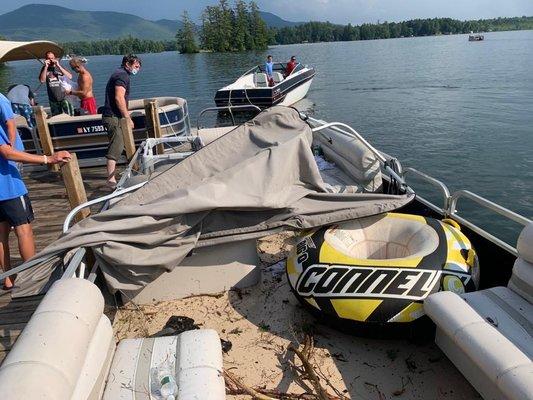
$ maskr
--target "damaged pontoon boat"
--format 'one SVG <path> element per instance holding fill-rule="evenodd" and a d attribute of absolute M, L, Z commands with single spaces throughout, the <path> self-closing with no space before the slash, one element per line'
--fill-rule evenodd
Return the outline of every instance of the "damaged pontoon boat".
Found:
<path fill-rule="evenodd" d="M 295 276 L 294 291 L 323 321 L 344 324 L 356 336 L 366 326 L 394 332 L 404 326 L 410 335 L 426 319 L 423 308 L 438 325 L 437 343 L 484 398 L 525 399 L 533 396 L 531 328 L 532 322 L 533 222 L 468 191 L 449 192 L 444 184 L 411 168 L 403 169 L 398 161 L 375 149 L 351 127 L 303 117 L 292 108 L 276 107 L 264 111 L 251 121 L 233 129 L 201 129 L 194 136 L 148 140 L 138 151 L 114 193 L 74 209 L 65 223 L 65 234 L 35 259 L 18 268 L 21 287 L 31 281 L 33 293 L 47 287 L 51 270 L 61 275 L 0 368 L 0 387 L 8 388 L 8 400 L 28 398 L 46 387 L 58 398 L 132 398 L 144 390 L 152 397 L 150 369 L 158 366 L 165 354 L 171 359 L 181 393 L 177 399 L 224 399 L 220 352 L 213 332 L 198 331 L 187 337 L 121 343 L 115 354 L 108 318 L 102 315 L 103 302 L 92 283 L 99 275 L 106 281 L 101 290 L 119 293 L 125 303 L 158 308 L 157 302 L 257 285 L 261 276 L 255 240 L 288 230 L 304 233 L 292 261 L 287 264 L 289 279 Z M 516 249 L 478 227 L 457 213 L 457 203 L 465 198 L 525 226 Z M 471 398 L 475 393 L 448 363 L 431 366 L 441 372 L 423 377 L 417 373 L 408 377 L 423 398 L 441 398 L 445 385 L 447 398 Z M 379 346 L 374 342 L 365 353 L 350 359 L 359 375 L 373 376 L 374 386 L 389 389 L 396 369 L 367 362 Z M 416 196 L 406 177 L 415 176 L 440 189 L 445 201 L 440 206 Z M 88 321 L 67 352 L 56 332 L 80 331 L 65 314 Z M 70 228 L 71 219 L 81 208 L 100 202 L 105 204 L 103 211 Z M 343 373 L 346 398 L 359 396 L 367 382 Z M 68 377 L 45 377 L 41 371 L 70 367 Z M 192 341 L 204 338 L 209 349 L 192 354 Z M 415 358 L 419 351 L 411 342 L 396 342 Z M 278 302 L 286 313 L 297 306 L 284 298 Z M 98 306 L 83 305 L 78 290 Z M 86 250 L 90 249 L 97 262 L 87 265 Z M 161 155 L 154 150 L 163 143 L 169 150 Z M 207 367 L 194 375 L 191 371 L 200 365 Z M 254 318 L 248 309 L 240 319 Z M 324 343 L 336 342 L 324 337 Z"/>

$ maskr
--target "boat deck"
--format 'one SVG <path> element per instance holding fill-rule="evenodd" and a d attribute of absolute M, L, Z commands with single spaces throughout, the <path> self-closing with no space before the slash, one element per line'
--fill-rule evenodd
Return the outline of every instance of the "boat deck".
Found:
<path fill-rule="evenodd" d="M 28 189 L 35 215 L 35 220 L 32 224 L 34 232 L 37 253 L 54 241 L 61 234 L 63 221 L 70 210 L 70 207 L 61 175 L 46 171 L 24 170 L 24 180 Z M 10 293 L 0 289 L 0 364 L 15 342 L 18 336 L 39 304 L 43 296 L 36 296 L 16 299 L 12 299 Z M 82 173 L 88 198 L 92 199 L 110 192 L 104 185 L 106 173 L 105 167 L 83 168 Z M 19 265 L 22 261 L 19 256 L 16 238 L 13 232 L 10 238 L 10 244 L 13 266 Z"/>

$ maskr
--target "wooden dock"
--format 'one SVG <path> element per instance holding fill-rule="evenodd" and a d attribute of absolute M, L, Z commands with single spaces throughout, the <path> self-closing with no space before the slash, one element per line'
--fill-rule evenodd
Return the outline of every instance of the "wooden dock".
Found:
<path fill-rule="evenodd" d="M 105 186 L 106 170 L 105 166 L 85 168 L 80 171 L 76 155 L 74 153 L 72 161 L 60 168 L 56 165 L 50 165 L 48 170 L 27 168 L 23 174 L 35 215 L 35 220 L 32 224 L 35 240 L 37 253 L 58 238 L 62 232 L 62 225 L 71 208 L 90 200 L 110 193 L 110 189 Z M 0 289 L 0 363 L 2 362 L 39 304 L 43 296 L 12 299 L 11 294 Z M 35 106 L 34 110 L 37 124 L 37 130 L 43 153 L 50 155 L 54 153 L 54 144 L 50 133 L 46 114 L 42 106 Z M 158 114 L 158 105 L 156 99 L 145 99 L 144 103 L 146 119 L 146 137 L 159 138 L 163 137 Z M 135 143 L 132 129 L 124 120 L 123 130 L 127 160 L 132 158 L 135 152 Z M 10 247 L 12 266 L 18 266 L 22 261 L 18 253 L 16 237 L 12 232 L 10 239 Z M 96 212 L 101 208 L 101 204 L 94 207 L 90 212 Z M 82 211 L 80 218 L 86 217 L 88 213 Z M 158 147 L 157 152 L 163 152 L 162 147 Z"/>
<path fill-rule="evenodd" d="M 62 177 L 57 173 L 46 171 L 24 171 L 24 178 L 34 210 L 35 220 L 32 224 L 34 233 L 37 253 L 58 238 L 62 231 L 62 224 L 70 210 L 70 206 L 65 187 Z M 0 363 L 2 362 L 40 302 L 43 296 L 36 296 L 19 299 L 12 299 L 10 293 L 0 290 Z M 88 198 L 92 199 L 109 193 L 111 191 L 105 186 L 106 168 L 102 167 L 84 168 L 81 172 Z M 13 267 L 19 265 L 22 261 L 19 256 L 16 237 L 13 231 L 10 237 L 10 248 Z M 98 207 L 91 211 L 96 212 Z"/>

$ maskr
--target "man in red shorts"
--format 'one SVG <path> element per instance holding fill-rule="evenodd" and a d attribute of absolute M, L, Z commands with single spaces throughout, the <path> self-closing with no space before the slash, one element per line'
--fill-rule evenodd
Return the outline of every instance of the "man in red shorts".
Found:
<path fill-rule="evenodd" d="M 72 70 L 78 74 L 78 81 L 77 79 L 78 86 L 77 90 L 73 90 L 68 93 L 76 96 L 80 98 L 80 108 L 84 110 L 90 115 L 97 114 L 97 107 L 93 92 L 93 79 L 91 75 L 80 58 L 74 56 L 70 61 L 70 66 Z"/>

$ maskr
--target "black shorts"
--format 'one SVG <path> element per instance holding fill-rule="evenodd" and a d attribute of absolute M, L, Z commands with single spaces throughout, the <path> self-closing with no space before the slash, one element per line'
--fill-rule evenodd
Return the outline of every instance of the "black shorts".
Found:
<path fill-rule="evenodd" d="M 34 214 L 30 200 L 27 194 L 26 195 L 13 199 L 0 201 L 0 222 L 8 222 L 12 228 L 29 223 L 31 223 L 34 219 Z"/>

